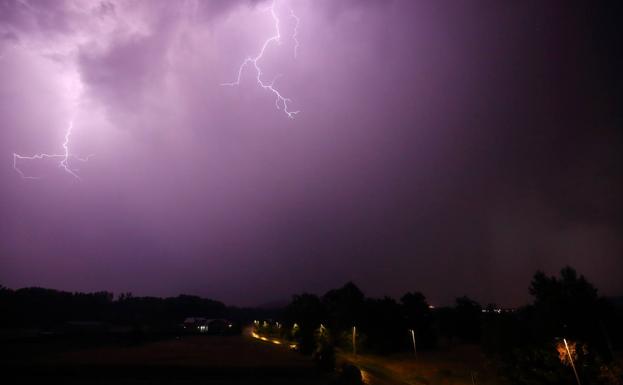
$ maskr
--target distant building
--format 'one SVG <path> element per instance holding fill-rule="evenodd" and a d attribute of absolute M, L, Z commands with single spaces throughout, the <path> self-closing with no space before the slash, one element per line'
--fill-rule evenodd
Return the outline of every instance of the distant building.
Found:
<path fill-rule="evenodd" d="M 515 312 L 515 309 L 513 308 L 489 308 L 485 309 L 482 309 L 482 313 L 495 313 L 499 314 L 506 313 L 510 313 Z"/>
<path fill-rule="evenodd" d="M 190 332 L 194 332 L 214 334 L 225 334 L 230 332 L 233 327 L 233 323 L 225 319 L 209 319 L 201 317 L 189 317 L 184 320 L 183 325 L 186 330 Z"/>

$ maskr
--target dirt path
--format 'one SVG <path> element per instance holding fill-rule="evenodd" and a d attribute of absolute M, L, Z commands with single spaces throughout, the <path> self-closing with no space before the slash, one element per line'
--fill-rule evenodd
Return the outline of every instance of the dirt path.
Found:
<path fill-rule="evenodd" d="M 487 385 L 499 384 L 499 381 L 491 371 L 486 368 L 484 359 L 476 347 L 464 347 L 448 351 L 427 352 L 419 354 L 417 358 L 410 354 L 393 355 L 389 356 L 365 355 L 355 355 L 345 352 L 338 352 L 338 361 L 353 363 L 361 369 L 365 382 L 371 385 Z"/>

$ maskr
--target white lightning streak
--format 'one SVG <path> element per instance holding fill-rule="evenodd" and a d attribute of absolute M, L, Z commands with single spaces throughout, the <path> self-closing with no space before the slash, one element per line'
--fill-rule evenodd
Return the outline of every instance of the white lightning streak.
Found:
<path fill-rule="evenodd" d="M 299 41 L 298 40 L 298 31 L 300 20 L 300 18 L 296 15 L 292 9 L 290 9 L 290 17 L 291 17 L 295 20 L 294 31 L 292 37 L 293 40 L 295 44 L 294 45 L 294 57 L 297 58 L 298 53 L 298 49 L 300 45 Z"/>
<path fill-rule="evenodd" d="M 80 179 L 76 172 L 77 170 L 70 166 L 70 159 L 74 159 L 83 162 L 87 162 L 92 155 L 83 158 L 70 154 L 70 139 L 73 128 L 73 118 L 69 124 L 65 132 L 64 139 L 62 146 L 64 150 L 62 154 L 54 154 L 42 153 L 29 156 L 21 155 L 13 152 L 13 167 L 16 172 L 19 173 L 22 178 L 27 179 L 39 179 L 39 177 L 31 176 L 26 175 L 18 166 L 18 160 L 36 160 L 57 158 L 61 159 L 58 166 L 78 180 Z"/>
<path fill-rule="evenodd" d="M 263 89 L 272 92 L 275 96 L 275 104 L 277 109 L 282 109 L 288 117 L 293 119 L 300 111 L 293 111 L 289 109 L 288 105 L 291 99 L 283 96 L 274 86 L 275 82 L 280 75 L 275 78 L 272 82 L 268 83 L 262 80 L 262 70 L 259 64 L 269 46 L 274 43 L 279 45 L 281 41 L 280 20 L 275 9 L 276 1 L 274 0 L 269 9 L 275 24 L 275 34 L 264 42 L 258 54 L 254 57 L 249 57 L 245 59 L 239 67 L 237 77 L 235 81 L 221 84 L 223 86 L 239 86 L 241 82 L 241 78 L 244 70 L 249 64 L 255 68 L 257 84 Z M 292 9 L 290 9 L 290 15 L 295 21 L 294 32 L 292 38 L 295 42 L 294 51 L 294 55 L 296 58 L 299 45 L 297 37 L 298 33 L 298 28 L 300 19 L 295 15 Z"/>

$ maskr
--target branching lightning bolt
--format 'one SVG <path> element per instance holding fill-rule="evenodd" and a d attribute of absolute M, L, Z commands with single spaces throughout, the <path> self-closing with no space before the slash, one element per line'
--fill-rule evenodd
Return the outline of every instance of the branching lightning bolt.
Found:
<path fill-rule="evenodd" d="M 13 167 L 17 173 L 19 173 L 22 178 L 27 179 L 39 179 L 39 177 L 26 175 L 19 167 L 18 162 L 21 160 L 31 160 L 54 159 L 60 159 L 58 166 L 66 172 L 78 180 L 80 179 L 75 168 L 71 168 L 70 161 L 72 159 L 82 162 L 87 162 L 92 155 L 83 158 L 70 154 L 70 141 L 74 122 L 72 118 L 65 132 L 63 144 L 62 142 L 63 153 L 59 154 L 54 154 L 42 153 L 29 156 L 21 155 L 13 152 Z"/>
<path fill-rule="evenodd" d="M 293 119 L 300 111 L 298 110 L 294 111 L 289 109 L 289 104 L 292 100 L 282 95 L 280 91 L 274 87 L 275 81 L 282 75 L 279 75 L 270 82 L 262 81 L 262 70 L 259 63 L 263 57 L 266 51 L 271 44 L 281 44 L 280 20 L 276 11 L 276 0 L 273 1 L 269 9 L 275 25 L 275 34 L 264 42 L 259 52 L 256 56 L 246 58 L 239 67 L 237 77 L 235 81 L 221 84 L 223 86 L 239 86 L 241 82 L 241 78 L 244 71 L 247 66 L 252 65 L 255 70 L 257 84 L 263 89 L 272 92 L 275 97 L 275 105 L 277 109 L 282 109 L 288 117 Z M 292 9 L 290 9 L 290 17 L 294 19 L 295 23 L 294 30 L 292 37 L 294 43 L 294 57 L 296 58 L 299 46 L 298 35 L 298 30 L 300 19 L 296 15 Z"/>

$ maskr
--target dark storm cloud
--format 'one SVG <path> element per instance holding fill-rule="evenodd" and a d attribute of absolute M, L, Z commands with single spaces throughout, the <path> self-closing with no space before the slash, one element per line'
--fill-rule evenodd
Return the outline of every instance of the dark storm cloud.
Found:
<path fill-rule="evenodd" d="M 553 272 L 566 263 L 575 266 L 607 294 L 623 290 L 614 271 L 622 271 L 620 133 L 615 90 L 621 85 L 612 57 L 611 10 L 529 2 L 523 3 L 371 1 L 293 1 L 289 3 L 300 18 L 298 58 L 293 58 L 293 24 L 287 5 L 279 3 L 283 43 L 272 48 L 262 63 L 267 80 L 282 74 L 275 83 L 301 113 L 292 121 L 274 106 L 274 101 L 246 72 L 239 88 L 220 85 L 235 78 L 240 62 L 258 50 L 263 38 L 274 33 L 266 2 L 247 1 L 153 2 L 4 2 L 0 31 L 13 37 L 3 43 L 0 79 L 1 164 L 0 281 L 9 286 L 39 285 L 76 290 L 109 290 L 161 295 L 191 292 L 243 304 L 260 303 L 304 290 L 320 292 L 353 279 L 370 295 L 398 295 L 408 290 L 421 290 L 437 303 L 449 302 L 454 295 L 469 294 L 481 300 L 513 305 L 526 300 L 529 277 L 538 267 Z M 71 151 L 97 155 L 80 169 L 81 183 L 52 168 L 30 170 L 46 174 L 40 181 L 22 181 L 12 168 L 11 154 L 57 151 L 73 107 L 68 93 L 77 78 L 81 87 Z"/>
<path fill-rule="evenodd" d="M 71 13 L 66 6 L 67 3 L 63 1 L 39 1 L 35 2 L 12 0 L 7 0 L 0 3 L 0 22 L 3 27 L 10 27 L 25 33 L 41 32 L 48 33 L 52 33 L 67 32 L 70 28 Z"/>

